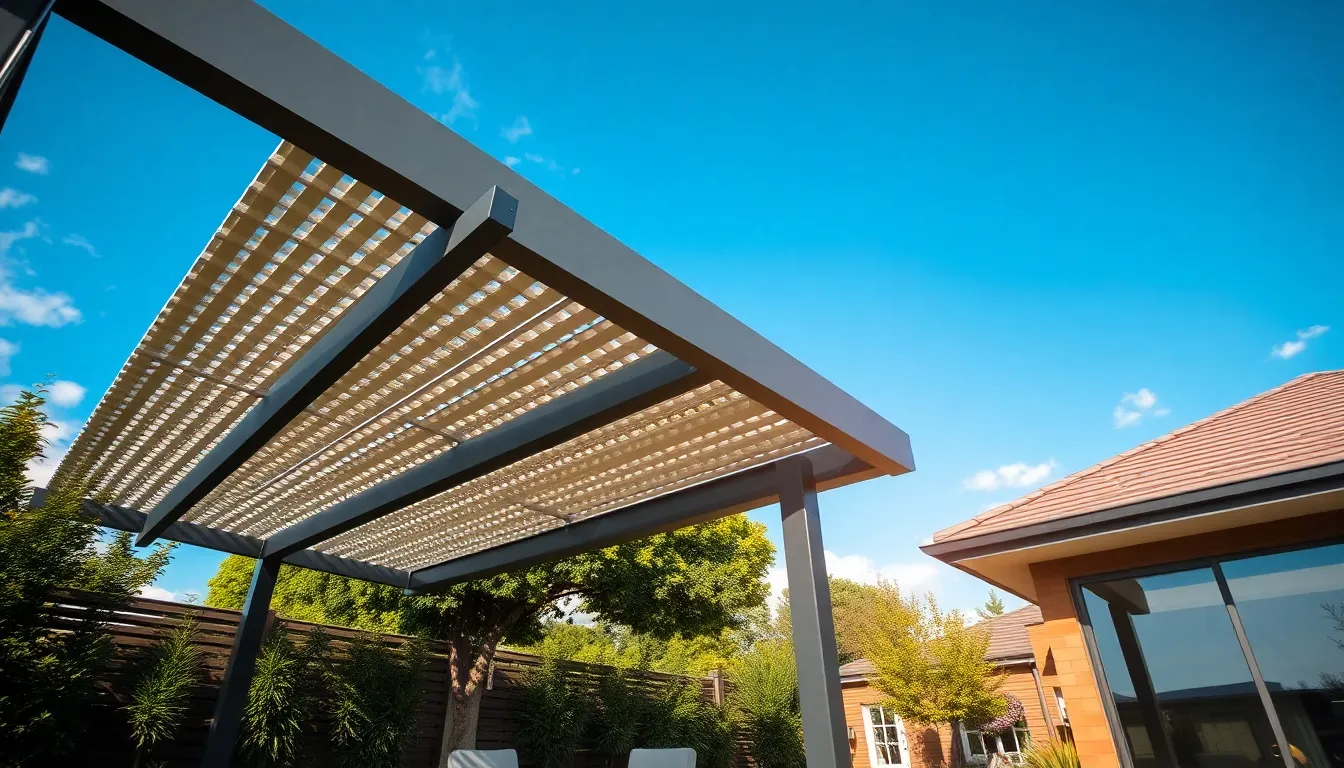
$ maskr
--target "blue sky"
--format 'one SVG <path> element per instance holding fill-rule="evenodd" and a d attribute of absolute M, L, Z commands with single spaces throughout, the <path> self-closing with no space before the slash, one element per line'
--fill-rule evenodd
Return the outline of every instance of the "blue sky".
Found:
<path fill-rule="evenodd" d="M 909 3 L 905 4 L 621 3 L 556 4 L 415 2 L 371 16 L 366 4 L 267 2 L 272 10 L 570 205 L 869 404 L 911 434 L 919 470 L 822 496 L 826 543 L 842 574 L 882 573 L 966 607 L 982 599 L 985 586 L 924 556 L 916 546 L 935 531 L 1307 371 L 1344 367 L 1344 141 L 1343 5 L 1327 3 Z M 59 453 L 276 141 L 274 137 L 60 20 L 51 25 L 0 141 L 0 333 L 5 385 L 28 384 L 50 373 L 63 382 Z M 219 556 L 183 549 L 158 586 L 170 592 L 201 591 Z M 776 515 L 756 512 L 778 542 Z"/>

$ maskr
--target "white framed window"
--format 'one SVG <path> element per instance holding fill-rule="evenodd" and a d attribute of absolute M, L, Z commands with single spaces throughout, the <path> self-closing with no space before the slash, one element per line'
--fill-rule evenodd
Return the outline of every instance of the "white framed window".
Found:
<path fill-rule="evenodd" d="M 1030 733 L 1024 720 L 1019 720 L 1013 727 L 996 734 L 987 734 L 974 729 L 962 729 L 963 745 L 969 763 L 987 763 L 993 754 L 1001 754 L 1011 762 L 1018 763 L 1022 762 L 1022 754 L 1031 744 Z"/>
<path fill-rule="evenodd" d="M 868 746 L 870 765 L 876 766 L 887 765 L 909 766 L 909 757 L 905 733 L 901 719 L 892 712 L 879 705 L 864 705 L 861 709 Z"/>

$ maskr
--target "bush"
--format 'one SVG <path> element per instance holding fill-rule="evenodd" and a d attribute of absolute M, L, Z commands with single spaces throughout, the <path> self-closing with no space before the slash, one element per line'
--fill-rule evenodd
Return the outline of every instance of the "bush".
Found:
<path fill-rule="evenodd" d="M 736 687 L 730 700 L 733 717 L 745 735 L 757 764 L 761 768 L 806 768 L 799 709 L 797 672 L 792 650 L 786 642 L 764 640 L 734 662 L 731 674 Z"/>
<path fill-rule="evenodd" d="M 196 618 L 188 613 L 175 628 L 148 648 L 140 661 L 140 676 L 131 695 L 132 702 L 124 707 L 128 712 L 132 734 L 137 746 L 137 764 L 151 754 L 156 745 L 175 736 L 181 725 L 193 687 L 201 680 L 203 653 L 195 644 Z"/>
<path fill-rule="evenodd" d="M 669 681 L 651 694 L 639 691 L 625 673 L 614 670 L 599 681 L 596 738 L 599 751 L 614 758 L 626 755 L 634 748 L 693 748 L 697 754 L 697 765 L 703 768 L 725 768 L 732 763 L 733 728 L 724 710 L 702 699 L 698 681 Z"/>
<path fill-rule="evenodd" d="M 559 660 L 549 657 L 527 675 L 521 686 L 518 741 L 520 751 L 543 768 L 565 768 L 577 750 L 590 716 L 589 702 L 566 681 Z"/>
<path fill-rule="evenodd" d="M 396 768 L 402 764 L 402 754 L 416 729 L 426 657 L 425 645 L 417 641 L 407 641 L 400 653 L 388 648 L 379 641 L 360 638 L 350 645 L 347 658 L 336 667 L 332 676 L 331 701 L 335 752 L 340 764 L 362 768 Z"/>
<path fill-rule="evenodd" d="M 595 722 L 595 739 L 598 751 L 612 758 L 622 757 L 638 746 L 641 722 L 644 716 L 645 700 L 632 686 L 624 670 L 610 669 L 599 680 L 597 687 L 597 708 Z"/>
<path fill-rule="evenodd" d="M 1080 761 L 1074 742 L 1053 739 L 1052 740 L 1032 745 L 1023 753 L 1023 763 L 1026 768 L 1080 768 Z"/>
<path fill-rule="evenodd" d="M 276 768 L 301 764 L 305 738 L 312 730 L 312 716 L 321 700 L 329 670 L 329 638 L 322 630 L 313 630 L 300 646 L 296 646 L 289 632 L 278 623 L 265 641 L 258 656 L 245 710 L 240 750 L 247 763 L 258 768 Z"/>

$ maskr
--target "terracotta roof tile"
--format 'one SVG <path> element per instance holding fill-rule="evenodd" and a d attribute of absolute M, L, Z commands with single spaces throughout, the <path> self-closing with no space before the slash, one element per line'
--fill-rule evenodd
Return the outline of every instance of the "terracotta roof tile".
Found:
<path fill-rule="evenodd" d="M 1344 460 L 1344 370 L 1310 373 L 1065 478 L 1018 499 L 934 534 L 933 541 L 938 543 L 1004 531 L 1134 503 Z"/>

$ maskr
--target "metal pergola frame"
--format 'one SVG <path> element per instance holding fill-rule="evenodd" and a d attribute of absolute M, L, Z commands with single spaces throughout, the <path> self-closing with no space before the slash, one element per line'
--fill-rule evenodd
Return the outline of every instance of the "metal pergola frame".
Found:
<path fill-rule="evenodd" d="M 0 41 L 8 53 L 0 68 L 0 121 L 6 115 L 52 12 L 384 193 L 440 226 L 332 326 L 158 505 L 146 512 L 87 501 L 84 510 L 108 527 L 137 532 L 141 546 L 162 537 L 258 559 L 208 739 L 203 766 L 225 766 L 231 759 L 279 565 L 286 563 L 423 592 L 781 502 L 808 766 L 842 768 L 850 764 L 816 496 L 818 490 L 914 469 L 909 439 L 904 432 L 484 152 L 250 0 L 0 0 Z M 217 486 L 409 316 L 487 251 L 653 343 L 660 351 L 477 437 L 262 540 L 180 520 L 183 513 Z M 831 444 L 686 488 L 561 527 L 412 572 L 313 551 L 321 541 L 718 379 Z"/>

